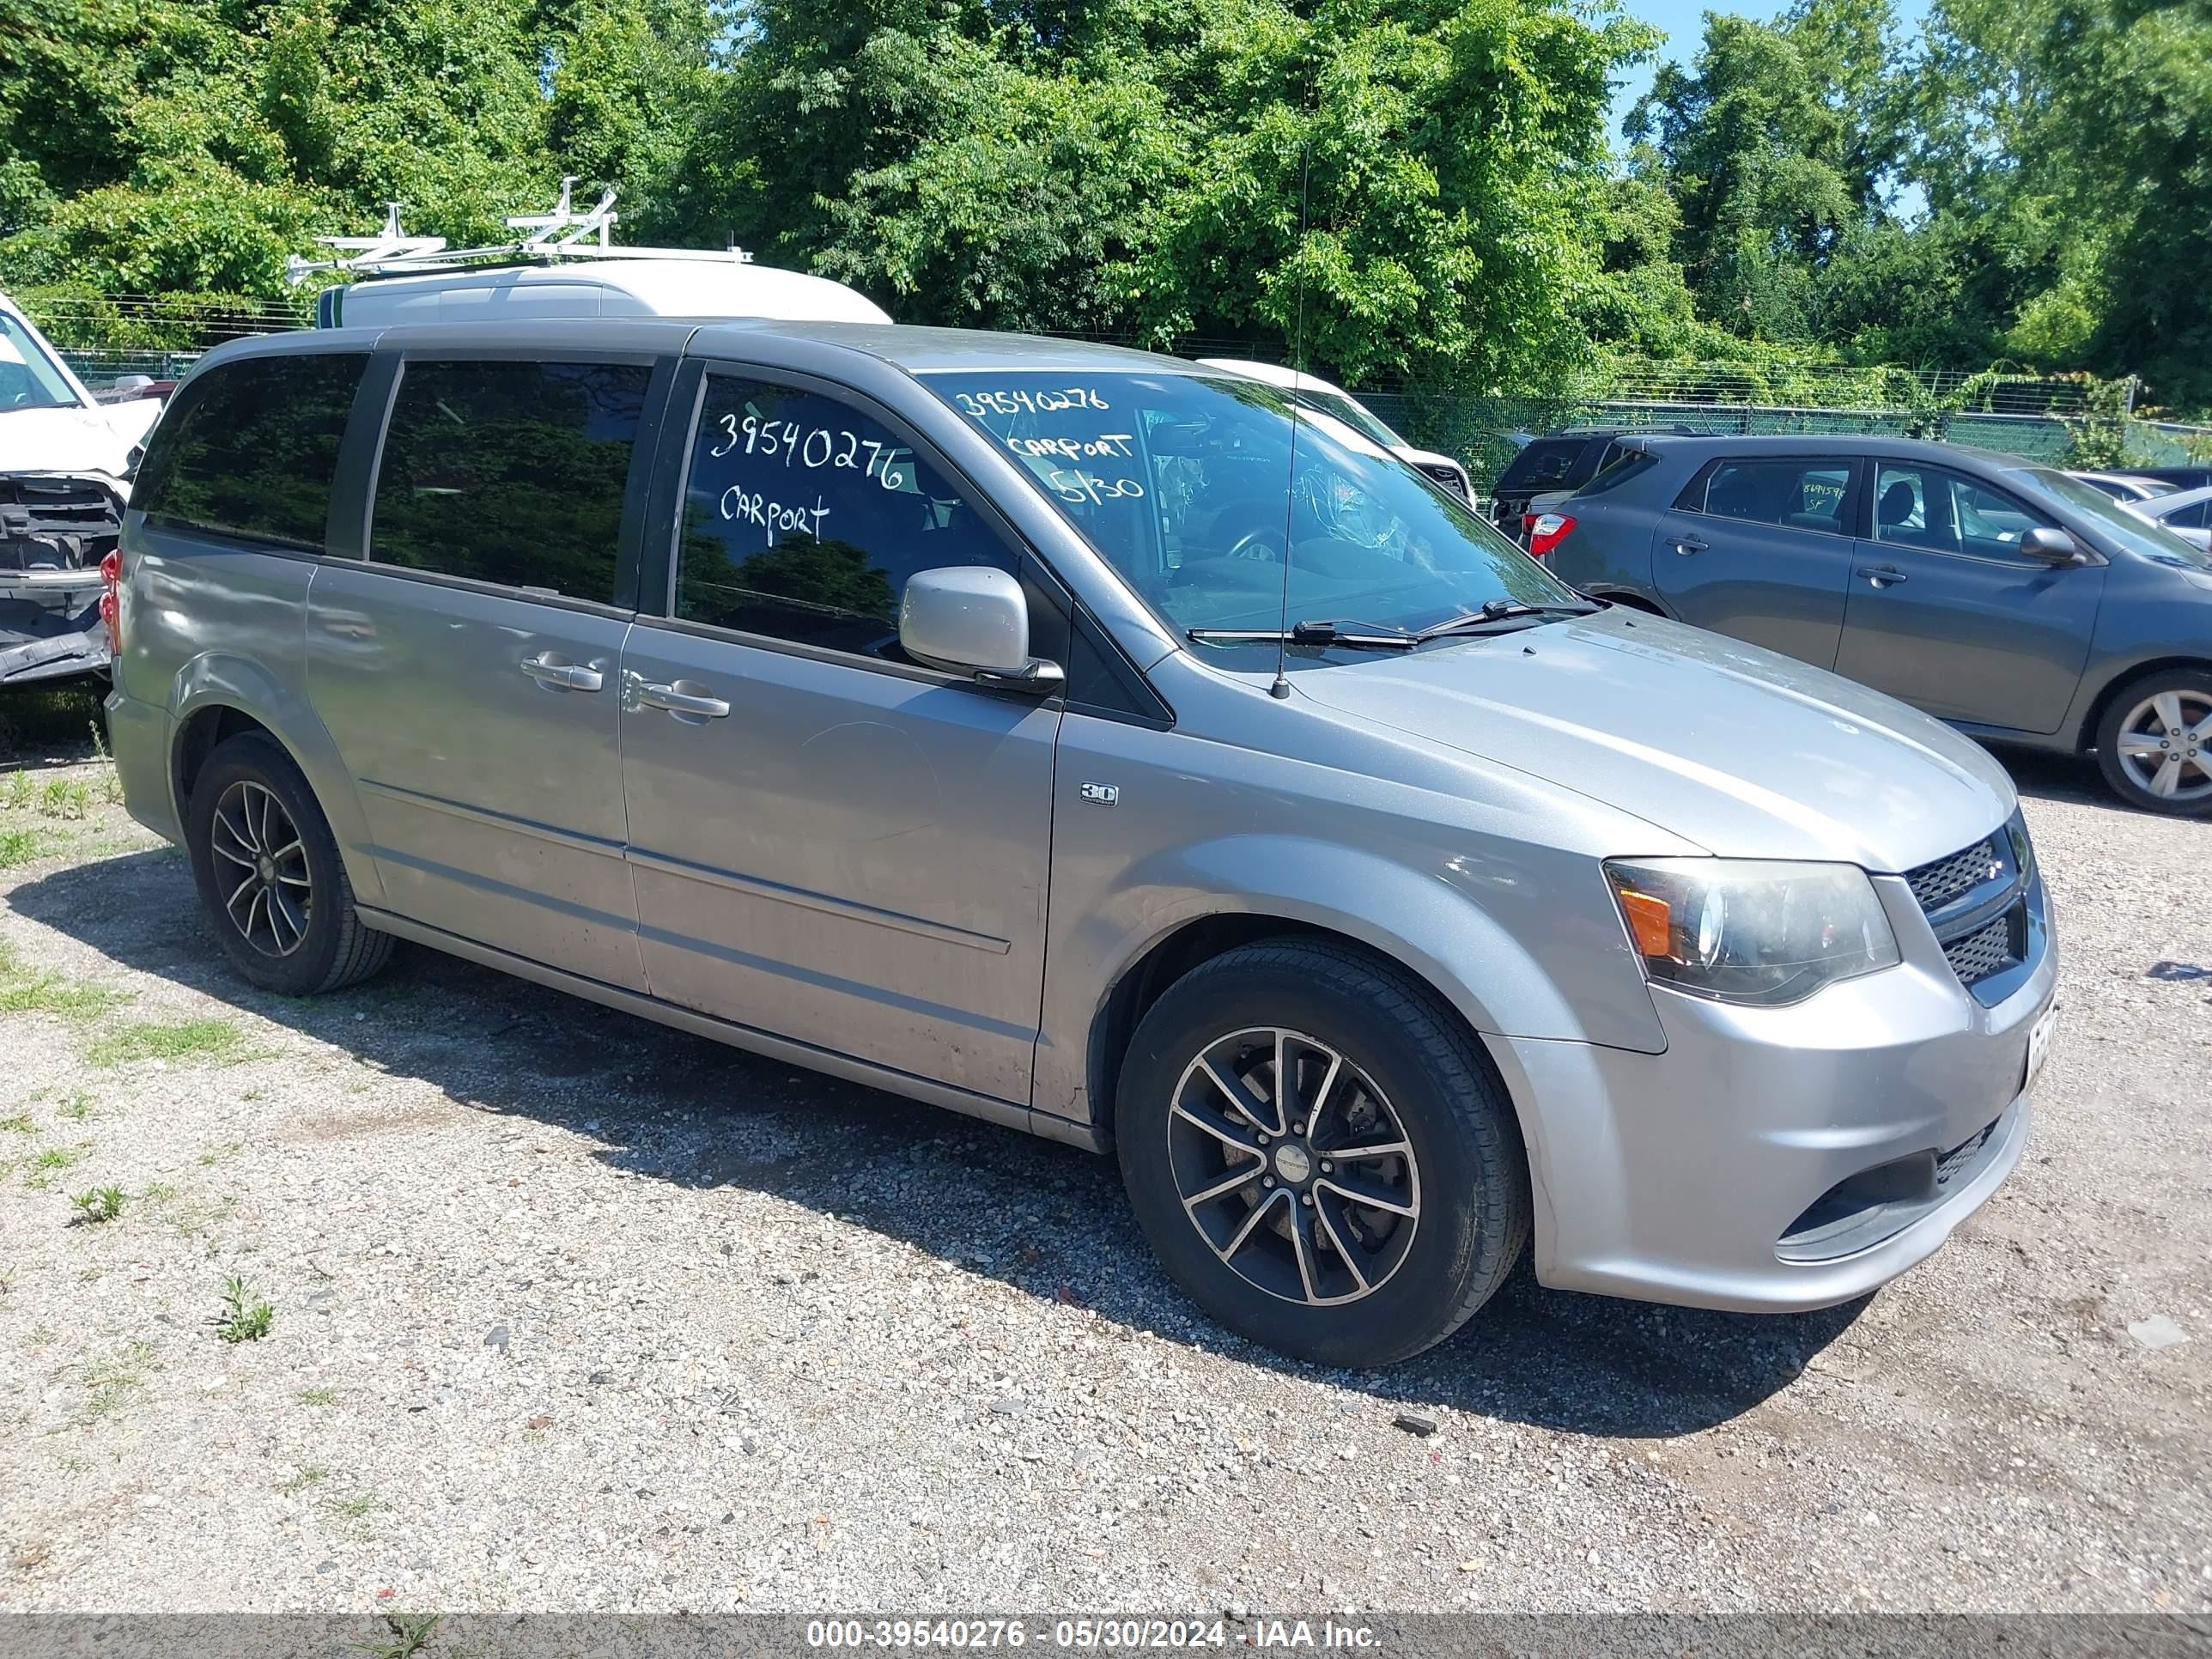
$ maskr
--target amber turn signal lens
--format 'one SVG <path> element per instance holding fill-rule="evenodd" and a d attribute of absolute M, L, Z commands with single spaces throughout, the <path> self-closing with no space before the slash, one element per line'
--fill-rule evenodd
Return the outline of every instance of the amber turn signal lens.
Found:
<path fill-rule="evenodd" d="M 1648 959 L 1665 959 L 1670 955 L 1672 935 L 1671 910 L 1667 900 L 1626 888 L 1619 890 L 1620 902 L 1639 952 Z"/>

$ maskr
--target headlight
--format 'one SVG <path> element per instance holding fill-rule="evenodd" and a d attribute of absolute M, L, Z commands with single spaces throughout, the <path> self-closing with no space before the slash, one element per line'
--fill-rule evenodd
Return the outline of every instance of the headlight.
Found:
<path fill-rule="evenodd" d="M 1900 960 L 1894 936 L 1867 874 L 1853 865 L 1683 858 L 1607 862 L 1603 867 L 1649 977 L 1679 990 L 1729 1003 L 1778 1006 L 1802 1001 L 1830 983 L 1893 966 Z"/>

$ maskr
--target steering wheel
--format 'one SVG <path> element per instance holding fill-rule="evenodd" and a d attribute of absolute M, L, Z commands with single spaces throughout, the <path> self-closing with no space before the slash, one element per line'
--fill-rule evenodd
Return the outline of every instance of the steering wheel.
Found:
<path fill-rule="evenodd" d="M 1283 562 L 1285 547 L 1284 532 L 1279 527 L 1269 526 L 1253 529 L 1238 537 L 1231 545 L 1226 555 L 1229 559 L 1279 563 Z"/>

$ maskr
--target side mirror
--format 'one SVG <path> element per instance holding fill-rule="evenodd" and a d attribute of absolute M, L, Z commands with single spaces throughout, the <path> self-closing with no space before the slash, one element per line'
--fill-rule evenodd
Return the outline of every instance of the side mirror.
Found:
<path fill-rule="evenodd" d="M 2063 529 L 2039 526 L 2028 528 L 2021 534 L 2019 547 L 2027 556 L 2057 566 L 2074 565 L 2083 562 L 2084 555 L 2072 534 Z"/>
<path fill-rule="evenodd" d="M 1027 601 L 1016 578 L 991 567 L 947 567 L 915 573 L 905 585 L 900 608 L 899 635 L 902 647 L 917 661 L 954 672 L 968 672 L 983 684 L 1054 692 L 1065 682 L 1060 665 L 1030 657 Z"/>

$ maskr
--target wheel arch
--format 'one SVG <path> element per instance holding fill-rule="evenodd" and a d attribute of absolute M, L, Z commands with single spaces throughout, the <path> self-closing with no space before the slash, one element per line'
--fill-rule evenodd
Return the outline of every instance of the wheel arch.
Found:
<path fill-rule="evenodd" d="M 257 731 L 269 736 L 298 768 L 332 831 L 355 892 L 362 902 L 378 906 L 384 896 L 359 795 L 326 729 L 303 695 L 252 659 L 210 653 L 188 664 L 177 676 L 171 707 L 171 736 L 166 772 L 179 824 L 186 823 L 192 783 L 217 745 L 234 735 Z"/>
<path fill-rule="evenodd" d="M 2134 686 L 2155 675 L 2169 672 L 2212 673 L 2212 658 L 2177 653 L 2133 663 L 2111 675 L 2092 699 L 2076 731 L 2075 748 L 2077 754 L 2094 750 L 2100 727 L 2113 704 Z"/>
<path fill-rule="evenodd" d="M 1103 1143 L 1112 1143 L 1121 1067 L 1139 1022 L 1170 987 L 1197 968 L 1243 945 L 1272 939 L 1304 940 L 1334 946 L 1411 979 L 1433 999 L 1441 1014 L 1465 1034 L 1497 1076 L 1502 1091 L 1513 1106 L 1516 1128 L 1527 1146 L 1532 1126 L 1520 1120 L 1522 1107 L 1497 1067 L 1477 1018 L 1471 1018 L 1462 999 L 1454 997 L 1407 951 L 1392 951 L 1327 921 L 1281 910 L 1217 911 L 1183 919 L 1154 939 L 1115 976 L 1102 999 L 1091 1026 L 1085 1059 L 1093 1124 Z"/>

